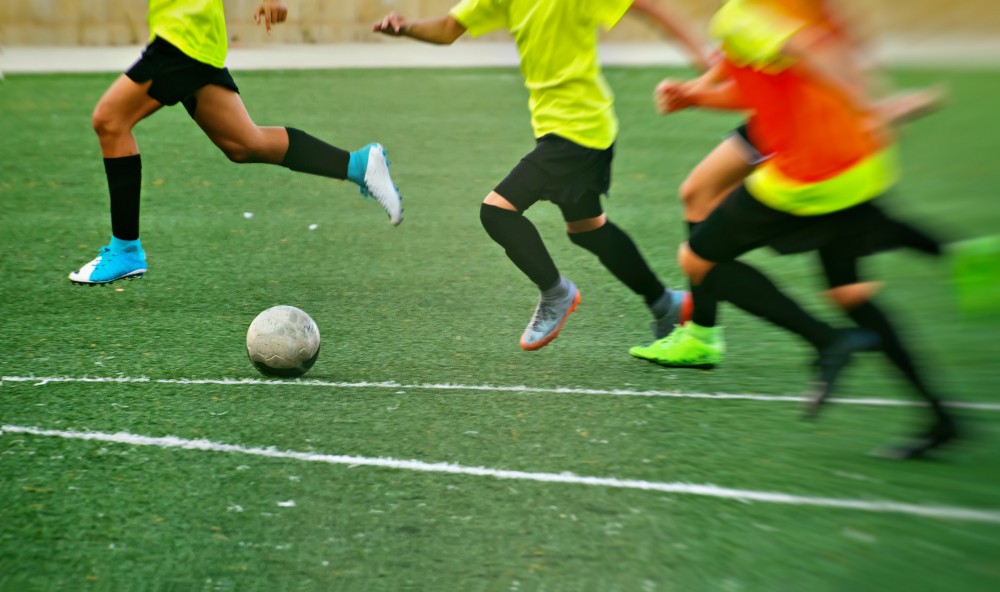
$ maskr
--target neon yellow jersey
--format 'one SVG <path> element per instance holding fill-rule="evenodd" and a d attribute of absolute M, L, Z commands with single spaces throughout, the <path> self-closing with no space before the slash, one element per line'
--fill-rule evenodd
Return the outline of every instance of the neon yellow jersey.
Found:
<path fill-rule="evenodd" d="M 156 37 L 162 38 L 175 46 L 188 56 L 196 60 L 218 68 L 224 67 L 228 46 L 223 0 L 149 0 L 148 22 L 151 35 L 150 41 Z"/>
<path fill-rule="evenodd" d="M 827 214 L 849 208 L 883 195 L 897 183 L 899 176 L 896 149 L 888 148 L 868 157 L 838 175 L 822 181 L 806 183 L 786 177 L 772 161 L 767 161 L 747 178 L 746 187 L 756 199 L 774 209 L 799 216 L 811 216 Z"/>
<path fill-rule="evenodd" d="M 616 25 L 631 5 L 633 0 L 461 0 L 449 13 L 474 37 L 496 30 L 506 29 L 513 35 L 520 55 L 520 67 L 529 95 L 529 106 L 535 138 L 553 133 L 587 148 L 604 149 L 614 144 L 619 124 L 613 106 L 613 94 L 601 72 L 597 50 L 599 28 L 609 29 Z"/>

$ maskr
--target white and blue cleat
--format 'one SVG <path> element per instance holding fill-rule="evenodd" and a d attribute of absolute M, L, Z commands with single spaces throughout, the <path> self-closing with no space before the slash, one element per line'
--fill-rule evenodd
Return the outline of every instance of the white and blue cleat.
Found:
<path fill-rule="evenodd" d="M 375 199 L 387 213 L 393 226 L 398 226 L 403 220 L 402 199 L 390 175 L 387 153 L 383 146 L 378 143 L 372 143 L 351 153 L 348 171 L 348 178 L 359 185 L 363 196 Z"/>
<path fill-rule="evenodd" d="M 146 257 L 139 241 L 118 241 L 113 238 L 111 244 L 101 248 L 97 257 L 79 269 L 69 274 L 68 278 L 72 283 L 80 285 L 104 285 L 123 279 L 140 279 L 147 270 L 147 264 Z"/>

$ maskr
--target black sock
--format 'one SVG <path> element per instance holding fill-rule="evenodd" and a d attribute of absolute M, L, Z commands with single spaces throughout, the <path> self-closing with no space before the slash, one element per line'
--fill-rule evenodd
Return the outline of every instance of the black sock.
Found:
<path fill-rule="evenodd" d="M 122 240 L 136 240 L 139 236 L 139 221 L 141 182 L 141 155 L 137 155 L 115 158 L 105 158 L 104 163 L 110 194 L 110 207 L 113 236 Z"/>
<path fill-rule="evenodd" d="M 898 221 L 894 221 L 893 227 L 896 239 L 900 245 L 906 247 L 931 255 L 938 256 L 943 253 L 941 242 L 935 237 L 921 229 L 910 224 Z"/>
<path fill-rule="evenodd" d="M 877 333 L 881 340 L 882 348 L 887 357 L 915 388 L 922 397 L 927 400 L 936 416 L 940 418 L 948 418 L 939 398 L 933 394 L 918 370 L 911 355 L 903 344 L 892 322 L 874 302 L 870 301 L 847 312 L 851 319 L 860 327 L 871 330 Z"/>
<path fill-rule="evenodd" d="M 553 287 L 560 281 L 560 275 L 535 226 L 519 212 L 509 210 L 486 204 L 482 204 L 480 214 L 482 225 L 492 239 L 504 248 L 509 259 L 543 291 Z"/>
<path fill-rule="evenodd" d="M 568 233 L 571 242 L 595 254 L 603 265 L 620 281 L 637 294 L 643 297 L 647 305 L 651 305 L 662 296 L 666 288 L 650 268 L 632 239 L 612 222 L 608 221 L 596 230 L 579 233 Z"/>
<path fill-rule="evenodd" d="M 704 289 L 703 285 L 696 286 L 690 285 L 690 291 L 693 305 L 691 321 L 700 326 L 707 327 L 714 327 L 717 323 L 718 299 L 709 291 Z M 687 222 L 689 237 L 701 222 Z"/>
<path fill-rule="evenodd" d="M 812 316 L 777 288 L 775 284 L 753 267 L 737 261 L 717 264 L 704 278 L 702 286 L 721 300 L 725 300 L 746 311 L 803 337 L 818 349 L 822 349 L 832 341 L 835 331 L 832 327 Z"/>
<path fill-rule="evenodd" d="M 281 165 L 297 172 L 302 172 L 339 179 L 347 179 L 347 174 L 350 157 L 349 152 L 326 143 L 300 130 L 291 127 L 286 128 L 288 135 L 288 149 Z"/>

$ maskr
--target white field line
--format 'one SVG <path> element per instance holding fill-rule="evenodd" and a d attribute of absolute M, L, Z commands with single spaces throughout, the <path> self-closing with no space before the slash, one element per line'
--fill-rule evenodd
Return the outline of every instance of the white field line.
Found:
<path fill-rule="evenodd" d="M 711 484 L 669 483 L 602 477 L 580 476 L 569 472 L 555 473 L 540 473 L 465 466 L 452 463 L 432 463 L 410 460 L 310 453 L 225 444 L 202 439 L 190 440 L 171 436 L 163 437 L 152 437 L 120 432 L 112 434 L 107 433 L 54 430 L 26 426 L 4 425 L 0 427 L 0 436 L 7 433 L 152 447 L 242 454 L 263 457 L 323 463 L 353 467 L 362 466 L 432 473 L 489 477 L 504 479 L 628 489 L 766 503 L 833 508 L 871 512 L 901 514 L 931 518 L 993 523 L 1000 524 L 1000 510 L 914 504 L 897 502 L 804 496 L 775 492 L 734 489 Z"/>
<path fill-rule="evenodd" d="M 246 378 L 242 379 L 151 379 L 147 377 L 37 377 L 3 376 L 0 380 L 0 387 L 4 382 L 23 383 L 32 383 L 36 386 L 43 386 L 54 383 L 137 383 L 160 384 L 242 386 L 251 385 L 317 387 L 352 389 L 357 388 L 408 390 L 453 391 L 477 391 L 532 394 L 569 394 L 727 400 L 745 400 L 771 402 L 803 402 L 802 397 L 777 395 L 688 393 L 648 390 L 570 388 L 566 387 L 547 388 L 520 386 L 441 384 L 405 384 L 392 381 L 380 382 L 343 382 L 312 380 L 270 380 Z M 888 399 L 866 398 L 833 398 L 828 402 L 856 405 L 895 407 L 923 406 L 921 402 Z M 952 401 L 945 404 L 951 407 L 983 411 L 1000 411 L 1000 403 L 985 403 Z"/>

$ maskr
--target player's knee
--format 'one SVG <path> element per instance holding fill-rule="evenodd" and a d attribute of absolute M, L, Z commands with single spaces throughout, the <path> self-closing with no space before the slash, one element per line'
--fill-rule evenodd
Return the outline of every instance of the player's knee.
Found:
<path fill-rule="evenodd" d="M 826 292 L 826 296 L 837 306 L 843 310 L 852 310 L 864 304 L 873 298 L 880 288 L 881 284 L 877 282 L 862 282 L 852 284 L 834 287 Z"/>
<path fill-rule="evenodd" d="M 699 285 L 705 276 L 714 264 L 696 255 L 690 248 L 687 242 L 683 242 L 679 248 L 678 253 L 678 263 L 681 269 L 694 285 Z"/>
<path fill-rule="evenodd" d="M 679 197 L 682 204 L 685 208 L 689 208 L 692 204 L 697 203 L 701 187 L 697 182 L 690 177 L 687 177 L 682 183 L 679 189 Z"/>
<path fill-rule="evenodd" d="M 225 155 L 231 162 L 239 164 L 254 162 L 254 151 L 249 145 L 239 142 L 224 142 L 219 144 L 219 147 Z"/>
<path fill-rule="evenodd" d="M 127 123 L 119 118 L 115 117 L 111 111 L 103 108 L 99 105 L 94 111 L 92 118 L 92 127 L 97 135 L 102 138 L 109 138 L 124 134 L 129 132 L 130 128 Z"/>
<path fill-rule="evenodd" d="M 519 212 L 514 211 L 503 208 L 487 203 L 482 203 L 480 209 L 480 220 L 483 227 L 488 233 L 492 232 L 506 220 L 512 217 L 521 216 Z"/>
<path fill-rule="evenodd" d="M 601 215 L 581 220 L 566 222 L 566 228 L 571 240 L 577 242 L 574 238 L 591 233 L 604 227 L 608 222 L 606 215 L 602 213 Z"/>

